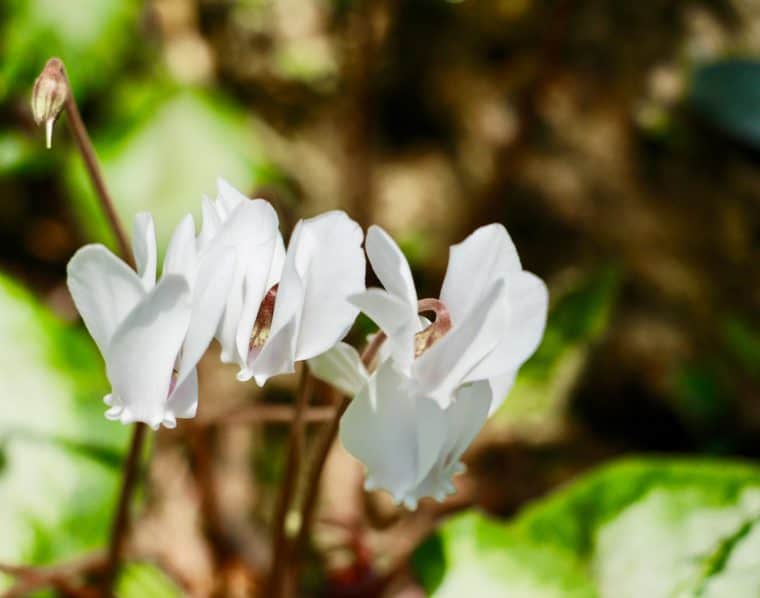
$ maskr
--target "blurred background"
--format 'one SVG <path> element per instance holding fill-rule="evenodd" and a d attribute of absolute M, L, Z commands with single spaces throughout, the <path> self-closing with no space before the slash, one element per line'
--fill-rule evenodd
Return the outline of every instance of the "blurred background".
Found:
<path fill-rule="evenodd" d="M 759 562 L 738 555 L 739 575 L 731 578 L 733 547 L 746 537 L 760 547 L 758 512 L 760 437 L 760 5 L 756 0 L 621 1 L 571 0 L 3 0 L 0 14 L 0 560 L 15 563 L 49 563 L 103 545 L 128 431 L 102 418 L 103 363 L 82 328 L 65 287 L 65 265 L 78 246 L 95 240 L 115 246 L 62 116 L 49 152 L 28 108 L 32 83 L 49 56 L 62 57 L 124 223 L 143 209 L 154 213 L 161 247 L 183 213 L 199 214 L 201 196 L 214 195 L 217 176 L 275 205 L 286 232 L 302 217 L 341 207 L 364 226 L 377 222 L 397 238 L 413 267 L 421 296 L 437 296 L 451 245 L 484 223 L 504 222 L 527 268 L 548 281 L 552 309 L 543 345 L 522 370 L 512 394 L 467 454 L 469 469 L 452 500 L 404 516 L 382 495 L 362 496 L 360 466 L 337 447 L 329 460 L 303 595 L 360 596 L 457 596 L 465 587 L 478 596 L 666 596 L 677 586 L 702 596 L 760 596 Z M 267 526 L 282 465 L 287 428 L 223 415 L 256 402 L 288 403 L 295 380 L 279 378 L 263 392 L 236 382 L 213 348 L 202 365 L 200 417 L 156 436 L 130 552 L 134 559 L 120 581 L 120 595 L 255 595 L 268 560 Z M 645 549 L 682 534 L 700 539 L 686 548 Z M 353 338 L 371 331 L 371 322 L 359 320 Z M 643 551 L 634 538 L 641 529 L 649 530 Z M 408 556 L 444 520 L 441 531 Z M 700 524 L 708 512 L 721 526 Z"/>

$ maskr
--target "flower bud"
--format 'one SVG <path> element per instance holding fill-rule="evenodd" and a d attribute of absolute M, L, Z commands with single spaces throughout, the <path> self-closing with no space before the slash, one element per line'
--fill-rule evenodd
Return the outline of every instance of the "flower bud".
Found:
<path fill-rule="evenodd" d="M 46 145 L 48 149 L 51 147 L 53 126 L 64 106 L 68 92 L 68 85 L 61 60 L 57 58 L 51 58 L 35 82 L 32 94 L 31 106 L 34 119 L 38 125 L 45 124 L 46 134 Z"/>

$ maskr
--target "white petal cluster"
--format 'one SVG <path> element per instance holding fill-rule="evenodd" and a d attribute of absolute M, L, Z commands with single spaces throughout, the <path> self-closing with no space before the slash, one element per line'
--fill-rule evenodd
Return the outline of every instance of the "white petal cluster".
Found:
<path fill-rule="evenodd" d="M 176 426 L 176 418 L 189 418 L 195 415 L 198 399 L 196 365 L 214 335 L 235 265 L 235 255 L 222 247 L 200 254 L 196 249 L 192 217 L 187 217 L 177 228 L 168 247 L 161 279 L 156 283 L 157 254 L 154 224 L 149 214 L 137 214 L 134 227 L 133 250 L 137 267 L 137 273 L 102 245 L 88 245 L 79 250 L 69 262 L 67 283 L 77 308 L 104 358 L 112 392 L 103 399 L 109 407 L 105 417 L 126 423 L 143 422 L 154 428 Z"/>
<path fill-rule="evenodd" d="M 365 261 L 362 249 L 363 234 L 361 228 L 342 211 L 332 211 L 298 222 L 293 231 L 287 251 L 281 235 L 277 233 L 263 244 L 252 247 L 255 239 L 264 237 L 255 232 L 266 218 L 257 207 L 258 201 L 272 212 L 276 229 L 276 217 L 270 205 L 262 200 L 251 201 L 222 181 L 219 187 L 219 198 L 214 202 L 204 199 L 203 212 L 204 222 L 199 241 L 204 244 L 218 244 L 235 248 L 239 259 L 217 337 L 222 347 L 222 360 L 239 364 L 238 378 L 243 381 L 253 378 L 262 386 L 270 376 L 294 372 L 294 362 L 312 358 L 328 350 L 348 332 L 360 310 L 348 301 L 349 297 L 364 290 Z M 266 295 L 277 284 L 273 308 L 269 318 L 259 318 Z M 255 343 L 252 336 L 257 325 L 261 326 Z"/>
<path fill-rule="evenodd" d="M 157 429 L 161 424 L 174 428 L 177 419 L 195 416 L 198 398 L 196 365 L 212 340 L 217 337 L 222 347 L 222 361 L 239 363 L 241 381 L 254 377 L 261 385 L 271 376 L 294 371 L 294 363 L 326 352 L 347 333 L 359 310 L 347 298 L 364 290 L 365 265 L 360 227 L 342 212 L 331 212 L 297 223 L 286 253 L 275 210 L 265 200 L 250 200 L 221 180 L 217 199 L 202 201 L 203 224 L 197 237 L 192 216 L 186 216 L 177 227 L 168 246 L 160 279 L 157 283 L 157 256 L 154 224 L 149 214 L 137 215 L 133 237 L 136 272 L 102 245 L 86 245 L 69 261 L 67 283 L 74 302 L 105 361 L 112 392 L 105 397 L 108 418 L 127 423 L 141 421 Z"/>
<path fill-rule="evenodd" d="M 459 459 L 487 419 L 502 403 L 513 383 L 517 370 L 537 348 L 544 331 L 548 300 L 547 288 L 537 276 L 523 270 L 515 248 L 504 226 L 494 224 L 480 228 L 461 243 L 452 247 L 440 298 L 450 317 L 452 327 L 421 354 L 415 355 L 415 336 L 430 323 L 418 315 L 418 301 L 410 267 L 395 242 L 380 227 L 370 227 L 365 246 L 372 268 L 385 289 L 371 288 L 352 297 L 351 301 L 377 323 L 387 338 L 378 368 L 369 376 L 356 351 L 344 344 L 310 362 L 314 374 L 355 396 L 341 422 L 340 437 L 345 448 L 366 465 L 366 488 L 383 488 L 408 508 L 415 508 L 419 499 L 428 496 L 441 500 L 453 491 L 451 476 L 462 468 Z"/>
<path fill-rule="evenodd" d="M 77 252 L 68 265 L 68 287 L 81 316 L 103 355 L 112 391 L 105 398 L 108 419 L 174 427 L 177 419 L 194 417 L 198 402 L 197 364 L 214 337 L 221 343 L 221 360 L 239 365 L 238 379 L 263 384 L 272 376 L 294 372 L 296 362 L 309 360 L 313 374 L 354 397 L 340 423 L 342 445 L 367 467 L 366 489 L 386 489 L 396 501 L 413 510 L 423 496 L 442 500 L 454 490 L 451 477 L 463 468 L 460 458 L 488 418 L 504 400 L 520 367 L 538 347 L 546 321 L 548 293 L 542 280 L 523 270 L 516 250 L 503 225 L 484 226 L 450 249 L 449 264 L 439 298 L 419 301 L 409 265 L 393 239 L 377 225 L 369 228 L 365 244 L 366 254 L 383 288 L 366 288 L 362 229 L 343 212 L 333 211 L 297 223 L 286 250 L 275 210 L 265 200 L 251 200 L 221 180 L 217 198 L 202 200 L 202 227 L 197 235 L 192 215 L 182 219 L 171 237 L 159 280 L 154 223 L 149 214 L 138 214 L 132 234 L 136 271 L 101 245 L 88 245 Z M 353 347 L 341 342 L 361 310 L 380 327 L 366 365 Z M 436 314 L 432 321 L 420 315 L 431 308 Z"/>

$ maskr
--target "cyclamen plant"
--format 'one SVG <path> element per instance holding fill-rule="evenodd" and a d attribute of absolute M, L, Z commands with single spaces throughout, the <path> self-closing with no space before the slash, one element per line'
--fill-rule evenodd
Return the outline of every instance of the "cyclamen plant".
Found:
<path fill-rule="evenodd" d="M 203 198 L 200 232 L 189 214 L 179 222 L 169 242 L 160 276 L 154 221 L 148 213 L 135 217 L 131 249 L 115 212 L 60 61 L 52 58 L 36 85 L 32 105 L 36 121 L 45 125 L 49 144 L 54 121 L 66 108 L 73 133 L 117 238 L 123 260 L 98 243 L 81 248 L 67 265 L 67 284 L 78 311 L 104 359 L 111 392 L 105 396 L 106 417 L 135 427 L 109 551 L 104 586 L 107 596 L 119 558 L 145 426 L 175 428 L 177 418 L 194 418 L 199 402 L 196 366 L 215 337 L 221 346 L 220 360 L 239 365 L 238 379 L 264 385 L 270 377 L 295 372 L 296 364 L 344 394 L 309 477 L 296 548 L 308 526 L 324 461 L 338 429 L 341 443 L 366 469 L 365 490 L 385 489 L 396 502 L 413 511 L 425 496 L 441 501 L 455 490 L 451 477 L 464 469 L 460 458 L 487 420 L 505 400 L 520 367 L 539 345 L 546 321 L 548 293 L 541 279 L 523 269 L 507 230 L 498 223 L 482 227 L 450 250 L 449 264 L 439 298 L 418 299 L 410 267 L 398 245 L 382 228 L 370 226 L 365 241 L 361 228 L 342 211 L 333 211 L 297 222 L 286 249 L 274 208 L 266 200 L 250 199 L 221 179 L 216 199 Z M 285 516 L 292 503 L 308 384 L 302 384 L 291 429 L 291 440 L 273 536 L 273 561 L 267 595 L 280 596 L 283 585 L 283 559 L 286 552 Z M 361 310 L 380 327 L 361 353 L 343 340 Z M 365 252 L 382 288 L 365 288 Z"/>

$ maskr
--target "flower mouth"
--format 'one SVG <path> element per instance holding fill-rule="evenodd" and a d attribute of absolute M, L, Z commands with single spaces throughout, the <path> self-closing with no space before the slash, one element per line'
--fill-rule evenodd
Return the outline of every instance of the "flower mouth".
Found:
<path fill-rule="evenodd" d="M 450 314 L 444 303 L 438 299 L 429 298 L 418 301 L 418 313 L 434 312 L 436 318 L 431 324 L 421 331 L 415 334 L 414 339 L 414 358 L 419 357 L 450 330 L 452 325 Z"/>
<path fill-rule="evenodd" d="M 249 351 L 253 351 L 260 350 L 268 340 L 270 334 L 279 282 L 269 289 L 261 303 L 259 309 L 250 338 L 249 345 Z"/>
<path fill-rule="evenodd" d="M 452 324 L 450 314 L 444 303 L 438 299 L 429 299 L 418 300 L 418 313 L 432 312 L 436 315 L 434 321 L 428 326 L 414 335 L 414 359 L 420 356 L 451 329 Z M 362 354 L 361 360 L 370 371 L 381 347 L 387 339 L 387 335 L 383 330 L 379 330 L 372 338 Z"/>
<path fill-rule="evenodd" d="M 167 395 L 167 399 L 170 396 L 176 387 L 177 381 L 178 383 L 179 371 L 176 365 L 172 370 L 172 372 L 170 380 L 170 384 Z"/>

